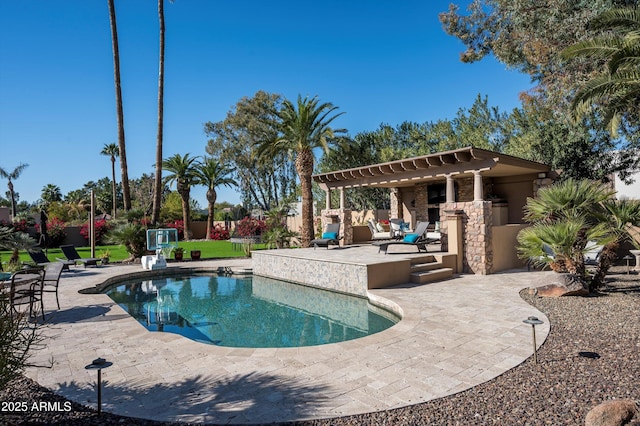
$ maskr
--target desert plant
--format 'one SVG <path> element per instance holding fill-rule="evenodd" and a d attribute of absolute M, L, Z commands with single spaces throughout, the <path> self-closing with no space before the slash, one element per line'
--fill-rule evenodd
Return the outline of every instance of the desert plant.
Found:
<path fill-rule="evenodd" d="M 37 322 L 30 323 L 28 313 L 16 313 L 12 311 L 8 297 L 6 293 L 0 293 L 0 388 L 4 388 L 7 383 L 21 374 L 25 367 L 29 365 L 28 362 L 31 348 L 41 340 Z"/>
<path fill-rule="evenodd" d="M 117 227 L 109 232 L 105 237 L 106 241 L 113 244 L 119 244 L 124 246 L 130 256 L 125 262 L 133 261 L 146 253 L 146 228 L 140 224 L 132 223 L 127 223 Z"/>

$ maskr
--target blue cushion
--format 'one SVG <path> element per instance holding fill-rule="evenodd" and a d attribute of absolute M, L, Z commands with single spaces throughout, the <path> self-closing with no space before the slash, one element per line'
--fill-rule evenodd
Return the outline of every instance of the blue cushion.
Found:
<path fill-rule="evenodd" d="M 406 234 L 403 240 L 405 242 L 411 243 L 415 243 L 418 240 L 419 236 L 418 234 Z"/>
<path fill-rule="evenodd" d="M 338 236 L 336 232 L 324 232 L 322 235 L 322 239 L 337 239 Z"/>

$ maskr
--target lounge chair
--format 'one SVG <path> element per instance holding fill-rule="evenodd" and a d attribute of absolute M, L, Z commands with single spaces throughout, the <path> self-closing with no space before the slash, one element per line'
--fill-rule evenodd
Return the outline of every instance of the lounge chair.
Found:
<path fill-rule="evenodd" d="M 339 236 L 340 227 L 340 223 L 332 223 L 326 225 L 325 232 L 322 234 L 322 238 L 312 240 L 310 243 L 315 249 L 318 247 L 325 247 L 329 248 L 329 245 L 339 245 L 339 240 L 341 239 Z"/>
<path fill-rule="evenodd" d="M 389 245 L 400 245 L 417 246 L 419 252 L 423 251 L 427 252 L 426 244 L 436 241 L 427 237 L 427 228 L 430 222 L 418 222 L 414 233 L 406 234 L 402 240 L 384 241 L 377 241 L 372 244 L 379 247 L 379 252 L 384 252 L 386 255 Z"/>
<path fill-rule="evenodd" d="M 372 241 L 381 240 L 388 240 L 392 238 L 391 232 L 389 231 L 379 231 L 376 226 L 376 222 L 372 219 L 370 219 L 367 223 L 368 226 L 371 233 L 371 239 Z"/>
<path fill-rule="evenodd" d="M 44 267 L 51 263 L 51 262 L 47 257 L 43 251 L 39 250 L 33 250 L 35 251 L 27 250 L 33 262 L 38 266 Z M 75 261 L 64 260 L 58 259 L 57 262 L 63 263 L 63 270 L 70 271 L 69 267 L 75 265 Z"/>
<path fill-rule="evenodd" d="M 68 261 L 72 261 L 75 263 L 82 263 L 85 267 L 89 265 L 97 266 L 98 262 L 102 259 L 96 258 L 82 258 L 78 253 L 73 245 L 61 245 L 60 248 L 66 257 Z"/>

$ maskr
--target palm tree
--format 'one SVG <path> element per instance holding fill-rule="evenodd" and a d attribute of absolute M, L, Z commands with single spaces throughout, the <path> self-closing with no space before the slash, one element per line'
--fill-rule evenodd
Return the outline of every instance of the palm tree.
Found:
<path fill-rule="evenodd" d="M 111 161 L 112 175 L 112 210 L 113 218 L 116 219 L 117 207 L 116 186 L 115 165 L 116 157 L 120 156 L 119 155 L 119 147 L 114 142 L 109 144 L 105 144 L 100 154 L 102 155 L 109 156 Z"/>
<path fill-rule="evenodd" d="M 118 144 L 120 161 L 122 178 L 123 202 L 125 211 L 129 210 L 131 206 L 130 189 L 129 184 L 125 142 L 124 120 L 120 72 L 120 65 L 118 39 L 115 7 L 114 0 L 108 0 L 109 13 L 112 38 L 112 44 L 114 67 L 114 81 L 116 96 L 117 122 L 118 140 Z"/>
<path fill-rule="evenodd" d="M 166 182 L 170 184 L 175 181 L 176 183 L 176 189 L 182 200 L 182 204 L 184 227 L 184 236 L 185 240 L 191 239 L 190 222 L 190 188 L 193 183 L 195 178 L 194 170 L 194 164 L 197 160 L 197 157 L 191 157 L 189 153 L 182 156 L 176 154 L 162 161 L 162 167 L 172 174 L 165 177 Z"/>
<path fill-rule="evenodd" d="M 164 66 L 165 44 L 165 30 L 164 7 L 164 0 L 158 0 L 159 34 L 159 65 L 158 88 L 158 111 L 157 130 L 156 159 L 154 188 L 153 203 L 152 222 L 156 224 L 159 220 L 162 197 L 163 180 L 162 179 L 163 147 L 163 104 L 164 82 Z"/>
<path fill-rule="evenodd" d="M 329 144 L 334 143 L 335 134 L 347 131 L 343 129 L 334 130 L 329 126 L 331 122 L 344 113 L 333 114 L 339 108 L 329 103 L 320 103 L 317 97 L 303 99 L 299 94 L 296 107 L 289 99 L 284 101 L 278 116 L 281 121 L 281 136 L 274 140 L 262 142 L 258 149 L 260 155 L 274 156 L 286 152 L 295 152 L 295 165 L 300 181 L 302 197 L 302 227 L 301 238 L 303 247 L 308 247 L 314 235 L 313 214 L 313 199 L 311 178 L 314 168 L 314 156 L 313 149 L 321 148 L 325 151 L 329 151 Z"/>
<path fill-rule="evenodd" d="M 206 235 L 206 239 L 210 239 L 210 234 L 213 227 L 214 217 L 214 206 L 217 198 L 216 187 L 224 185 L 230 187 L 233 185 L 238 185 L 236 181 L 228 176 L 233 170 L 210 157 L 205 157 L 204 161 L 197 163 L 194 171 L 196 179 L 194 183 L 207 187 L 208 214 Z"/>
<path fill-rule="evenodd" d="M 613 136 L 617 136 L 617 130 L 625 113 L 638 114 L 638 105 L 640 101 L 640 9 L 636 8 L 607 10 L 591 22 L 591 28 L 598 30 L 611 30 L 602 36 L 575 44 L 561 52 L 564 58 L 586 57 L 607 61 L 607 71 L 593 78 L 577 91 L 572 103 L 572 109 L 576 117 L 580 117 L 590 110 L 594 104 L 601 104 L 604 114 L 604 120 Z"/>
<path fill-rule="evenodd" d="M 16 205 L 13 181 L 17 179 L 28 165 L 29 164 L 21 164 L 12 171 L 10 172 L 0 167 L 0 177 L 4 178 L 8 180 L 8 184 L 9 192 L 11 200 L 11 208 L 12 206 L 11 215 L 15 218 L 17 206 Z"/>
<path fill-rule="evenodd" d="M 640 223 L 640 203 L 632 200 L 614 200 L 614 192 L 605 186 L 588 180 L 578 181 L 569 179 L 541 190 L 537 199 L 529 199 L 525 208 L 525 219 L 534 225 L 521 231 L 518 235 L 520 257 L 528 259 L 537 259 L 540 264 L 549 264 L 556 272 L 568 272 L 578 275 L 584 280 L 588 279 L 584 263 L 584 253 L 595 246 L 603 246 L 596 271 L 589 281 L 589 290 L 592 291 L 604 284 L 604 278 L 615 257 L 620 241 L 628 237 L 628 224 L 636 225 Z M 545 256 L 543 245 L 549 246 L 554 253 L 554 257 Z"/>
<path fill-rule="evenodd" d="M 611 199 L 602 204 L 607 213 L 607 221 L 606 225 L 612 233 L 614 238 L 607 244 L 603 248 L 598 260 L 597 268 L 592 279 L 592 287 L 596 288 L 604 284 L 605 277 L 607 273 L 617 256 L 617 251 L 621 242 L 625 240 L 633 240 L 629 232 L 629 226 L 640 226 L 640 200 L 635 200 L 623 199 L 619 200 Z"/>
<path fill-rule="evenodd" d="M 49 203 L 62 200 L 62 196 L 60 188 L 56 185 L 52 184 L 47 184 L 42 190 L 41 194 L 41 198 L 47 203 Z"/>
<path fill-rule="evenodd" d="M 107 155 L 111 160 L 111 188 L 113 204 L 112 210 L 113 218 L 116 218 L 117 203 L 116 192 L 116 157 L 120 156 L 120 148 L 114 143 L 106 143 L 102 148 L 101 155 Z"/>

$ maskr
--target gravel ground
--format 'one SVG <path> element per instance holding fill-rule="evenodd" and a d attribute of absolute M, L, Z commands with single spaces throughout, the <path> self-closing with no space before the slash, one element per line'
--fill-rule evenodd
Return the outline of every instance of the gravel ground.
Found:
<path fill-rule="evenodd" d="M 455 395 L 399 409 L 346 417 L 293 423 L 297 425 L 498 425 L 580 425 L 591 408 L 605 401 L 616 399 L 631 399 L 640 404 L 640 277 L 636 274 L 626 275 L 626 267 L 612 268 L 607 287 L 598 294 L 590 297 L 542 298 L 534 297 L 523 291 L 521 296 L 549 317 L 551 324 L 551 334 L 538 352 L 538 365 L 531 359 L 491 381 Z M 99 418 L 94 410 L 68 401 L 26 378 L 19 378 L 0 392 L 0 402 L 13 401 L 26 401 L 30 407 L 33 402 L 47 401 L 70 405 L 70 410 L 57 412 L 41 412 L 30 410 L 26 413 L 0 414 L 0 424 L 16 425 L 32 424 L 99 425 L 119 424 L 136 425 L 168 425 L 173 423 L 162 423 L 122 417 L 104 413 Z M 636 418 L 631 424 L 640 426 L 640 419 Z"/>

